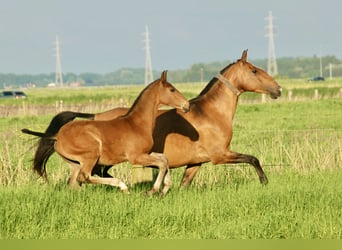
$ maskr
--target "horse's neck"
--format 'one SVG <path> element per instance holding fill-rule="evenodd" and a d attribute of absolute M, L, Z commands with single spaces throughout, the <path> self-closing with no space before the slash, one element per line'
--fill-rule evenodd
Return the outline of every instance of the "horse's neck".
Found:
<path fill-rule="evenodd" d="M 154 89 L 148 89 L 144 91 L 135 104 L 129 111 L 127 114 L 127 118 L 132 120 L 133 122 L 138 124 L 140 126 L 145 128 L 145 129 L 153 131 L 153 130 L 155 123 L 156 116 L 159 104 L 159 96 L 157 96 L 153 90 Z"/>
<path fill-rule="evenodd" d="M 225 120 L 233 120 L 236 111 L 238 100 L 238 96 L 229 89 L 224 83 L 220 82 L 216 82 L 207 93 L 205 93 L 201 99 L 198 104 L 204 109 L 215 109 L 215 113 L 219 113 L 221 118 Z"/>

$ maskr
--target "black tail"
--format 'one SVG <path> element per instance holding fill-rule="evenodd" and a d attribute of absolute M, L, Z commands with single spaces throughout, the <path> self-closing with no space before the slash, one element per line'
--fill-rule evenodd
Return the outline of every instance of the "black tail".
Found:
<path fill-rule="evenodd" d="M 65 111 L 58 114 L 53 118 L 45 132 L 46 135 L 48 136 L 52 136 L 56 135 L 62 126 L 78 117 L 80 118 L 93 119 L 94 119 L 94 114 L 85 113 L 81 113 L 68 111 Z"/>
<path fill-rule="evenodd" d="M 39 137 L 46 137 L 45 133 L 34 131 L 27 129 L 23 128 L 25 129 L 20 130 L 23 132 L 21 133 L 24 133 L 32 135 Z"/>
<path fill-rule="evenodd" d="M 34 170 L 41 176 L 46 177 L 46 164 L 49 158 L 54 152 L 54 147 L 55 139 L 51 138 L 56 135 L 62 126 L 78 117 L 90 119 L 94 119 L 94 114 L 82 113 L 73 112 L 69 111 L 65 111 L 58 114 L 53 118 L 48 127 L 44 133 L 33 131 L 26 129 L 22 129 L 23 133 L 29 134 L 41 137 L 39 141 L 38 147 L 35 153 L 34 160 Z"/>
<path fill-rule="evenodd" d="M 37 150 L 36 150 L 34 158 L 34 169 L 39 175 L 44 177 L 45 178 L 47 177 L 46 172 L 46 164 L 50 156 L 55 152 L 54 147 L 55 139 L 45 138 L 44 137 L 40 139 Z"/>
<path fill-rule="evenodd" d="M 44 133 L 36 131 L 33 131 L 25 128 L 21 130 L 24 133 L 40 137 L 51 137 L 56 135 L 62 126 L 78 117 L 81 118 L 90 119 L 94 119 L 94 114 L 85 113 L 81 113 L 68 111 L 64 111 L 56 115 L 51 121 L 48 127 Z"/>

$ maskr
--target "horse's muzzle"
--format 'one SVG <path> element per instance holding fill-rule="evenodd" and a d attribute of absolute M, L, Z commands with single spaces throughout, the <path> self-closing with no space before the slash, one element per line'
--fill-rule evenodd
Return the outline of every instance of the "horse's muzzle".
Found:
<path fill-rule="evenodd" d="M 270 95 L 272 99 L 276 99 L 281 96 L 282 90 L 283 89 L 279 86 L 280 87 L 276 90 L 272 92 L 270 92 Z"/>
<path fill-rule="evenodd" d="M 186 103 L 184 103 L 181 107 L 182 111 L 186 113 L 187 112 L 190 110 L 190 103 L 188 102 Z"/>

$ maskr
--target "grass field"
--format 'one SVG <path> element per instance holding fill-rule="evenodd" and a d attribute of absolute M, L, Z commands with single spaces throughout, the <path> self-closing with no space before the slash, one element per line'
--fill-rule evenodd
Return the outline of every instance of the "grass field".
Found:
<path fill-rule="evenodd" d="M 271 182 L 268 187 L 263 188 L 255 181 L 246 182 L 242 180 L 230 184 L 224 183 L 211 184 L 201 188 L 194 186 L 185 191 L 175 188 L 164 198 L 143 196 L 146 187 L 137 187 L 133 189 L 131 195 L 125 195 L 111 188 L 99 187 L 86 187 L 80 192 L 69 191 L 63 184 L 55 185 L 42 185 L 33 184 L 28 187 L 7 188 L 0 192 L 1 204 L 1 221 L 0 226 L 2 238 L 59 239 L 78 239 L 82 238 L 93 239 L 264 239 L 283 238 L 288 239 L 341 238 L 342 232 L 342 198 L 342 172 L 338 171 L 303 175 L 296 173 L 273 173 L 269 175 Z"/>
<path fill-rule="evenodd" d="M 234 122 L 234 134 L 231 148 L 235 151 L 251 154 L 258 157 L 270 181 L 266 188 L 260 185 L 254 169 L 246 165 L 224 165 L 214 166 L 209 163 L 204 165 L 189 189 L 183 190 L 178 187 L 183 173 L 183 167 L 172 171 L 173 186 L 166 198 L 144 196 L 151 184 L 141 184 L 130 187 L 131 195 L 124 195 L 119 190 L 109 187 L 84 185 L 79 192 L 70 190 L 65 186 L 70 168 L 55 154 L 48 162 L 48 184 L 38 178 L 31 169 L 32 159 L 36 140 L 19 132 L 24 127 L 40 130 L 45 129 L 53 114 L 34 115 L 32 109 L 53 104 L 55 92 L 47 91 L 45 100 L 43 88 L 36 93 L 32 90 L 31 97 L 37 94 L 37 100 L 26 100 L 29 115 L 7 115 L 0 119 L 0 139 L 3 143 L 0 147 L 0 239 L 7 239 L 273 239 L 342 239 L 342 100 L 338 95 L 338 91 L 342 86 L 341 82 L 331 82 L 324 86 L 310 85 L 304 82 L 294 85 L 284 79 L 284 93 L 296 89 L 302 96 L 294 101 L 288 101 L 286 94 L 277 101 L 271 101 L 267 96 L 266 103 L 261 103 L 260 95 L 245 94 L 238 108 Z M 106 102 L 119 103 L 121 97 L 132 101 L 139 91 L 137 87 L 132 87 L 132 93 L 129 88 L 113 90 L 114 94 L 106 93 L 109 97 L 102 100 L 92 96 L 101 96 L 103 89 L 78 90 L 79 102 L 89 110 L 92 103 L 100 111 Z M 129 164 L 125 163 L 112 168 L 112 173 L 130 184 L 132 168 Z M 204 85 L 179 85 L 178 88 L 190 98 L 198 94 Z M 317 86 L 325 96 L 318 99 L 309 98 Z M 11 106 L 21 109 L 23 105 L 10 101 L 1 105 L 1 109 Z M 70 93 L 65 102 L 71 102 L 74 96 Z M 75 101 L 74 107 L 81 108 Z M 89 99 L 93 100 L 89 105 Z"/>

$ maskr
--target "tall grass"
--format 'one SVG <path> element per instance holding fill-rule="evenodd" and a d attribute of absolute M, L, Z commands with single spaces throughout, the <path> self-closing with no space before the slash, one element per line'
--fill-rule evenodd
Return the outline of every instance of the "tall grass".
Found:
<path fill-rule="evenodd" d="M 342 117 L 340 113 L 342 106 L 342 99 L 337 99 L 303 101 L 297 102 L 270 102 L 262 104 L 239 104 L 234 121 L 234 132 L 231 149 L 235 151 L 254 155 L 258 157 L 269 179 L 269 183 L 265 188 L 260 185 L 254 169 L 248 165 L 213 165 L 209 163 L 203 165 L 188 191 L 178 188 L 184 168 L 172 170 L 173 186 L 166 198 L 147 197 L 143 194 L 149 189 L 151 184 L 145 184 L 130 186 L 131 195 L 124 195 L 118 189 L 110 187 L 83 185 L 81 191 L 77 192 L 68 189 L 66 183 L 70 170 L 69 166 L 57 155 L 52 155 L 47 167 L 49 180 L 47 184 L 32 171 L 32 161 L 37 139 L 20 133 L 20 129 L 26 127 L 40 131 L 45 130 L 53 115 L 12 116 L 0 119 L 0 235 L 0 239 L 15 239 L 19 238 L 32 239 L 126 239 L 256 239 L 264 238 L 309 239 L 315 238 L 334 239 L 342 239 L 342 168 Z M 112 168 L 110 173 L 131 184 L 132 166 L 125 163 Z"/>
<path fill-rule="evenodd" d="M 301 172 L 308 172 L 315 170 L 337 169 L 341 167 L 342 149 L 342 119 L 338 107 L 342 107 L 342 102 L 338 100 L 327 100 L 321 101 L 300 102 L 293 104 L 279 104 L 275 103 L 252 105 L 240 105 L 237 112 L 234 123 L 234 133 L 231 145 L 232 150 L 257 156 L 266 170 L 271 169 L 283 170 L 290 169 Z M 32 159 L 37 142 L 37 138 L 21 134 L 20 129 L 26 127 L 41 131 L 45 129 L 51 118 L 49 115 L 41 118 L 35 117 L 22 117 L 6 119 L 0 123 L 2 127 L 0 135 L 4 145 L 0 148 L 0 185 L 19 185 L 23 183 L 28 183 L 37 178 L 32 172 Z M 206 177 L 215 182 L 219 182 L 219 176 L 223 175 L 232 179 L 234 174 L 245 175 L 247 179 L 251 170 L 251 178 L 256 178 L 254 170 L 239 164 L 230 170 L 221 172 L 216 170 L 223 168 L 219 166 L 207 167 L 214 170 L 203 171 L 204 179 L 199 176 L 195 178 L 202 181 L 196 184 L 206 183 Z M 69 166 L 56 154 L 49 160 L 47 169 L 51 182 L 65 182 L 69 173 Z M 113 174 L 121 178 L 127 182 L 131 182 L 132 167 L 125 163 L 112 168 Z M 181 176 L 174 178 L 176 183 Z"/>
<path fill-rule="evenodd" d="M 303 176 L 291 173 L 271 174 L 272 182 L 266 187 L 261 187 L 257 182 L 239 183 L 229 187 L 225 183 L 217 184 L 209 184 L 205 187 L 192 186 L 188 191 L 175 188 L 163 199 L 156 197 L 146 197 L 141 193 L 144 189 L 136 187 L 130 195 L 125 195 L 114 189 L 101 186 L 87 186 L 80 192 L 71 191 L 63 185 L 31 185 L 30 187 L 8 188 L 0 192 L 0 199 L 2 203 L 0 210 L 0 228 L 1 238 L 46 239 L 182 239 L 271 239 L 275 238 L 296 239 L 311 239 L 315 238 L 332 239 L 340 239 L 342 235 L 342 208 L 342 172 L 338 171 L 333 173 L 311 174 Z"/>

